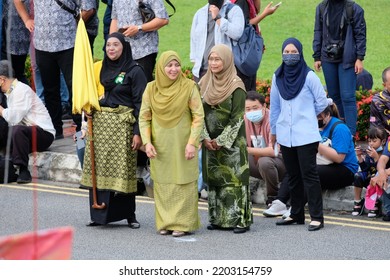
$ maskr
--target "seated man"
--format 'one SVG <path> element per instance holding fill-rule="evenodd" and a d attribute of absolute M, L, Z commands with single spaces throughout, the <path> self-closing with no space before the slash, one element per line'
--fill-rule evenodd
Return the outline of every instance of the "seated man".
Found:
<path fill-rule="evenodd" d="M 382 78 L 384 89 L 382 92 L 377 93 L 373 96 L 372 101 L 370 107 L 370 125 L 383 128 L 389 133 L 390 133 L 390 93 L 390 67 L 387 67 L 382 73 Z"/>
<path fill-rule="evenodd" d="M 3 60 L 0 63 L 0 90 L 5 93 L 7 101 L 7 109 L 0 105 L 0 119 L 3 118 L 8 124 L 9 130 L 0 135 L 0 141 L 4 146 L 7 142 L 8 132 L 12 133 L 11 138 L 11 157 L 13 164 L 19 167 L 19 175 L 17 179 L 17 183 L 29 183 L 32 179 L 28 167 L 29 155 L 36 147 L 36 151 L 42 151 L 47 149 L 53 142 L 55 135 L 55 130 L 48 112 L 46 108 L 42 102 L 32 89 L 27 85 L 13 78 L 13 71 L 10 62 Z"/>
<path fill-rule="evenodd" d="M 388 184 L 388 180 L 390 173 L 390 155 L 389 146 L 390 142 L 388 137 L 388 139 L 382 154 L 379 159 L 377 165 L 377 175 L 371 178 L 370 185 L 373 187 L 378 186 L 384 190 L 384 191 L 380 198 L 382 200 L 384 213 L 382 220 L 386 221 L 390 221 L 390 185 Z M 383 209 L 379 209 L 380 211 Z"/>
<path fill-rule="evenodd" d="M 267 190 L 267 199 L 266 204 L 269 205 L 274 201 L 278 193 L 278 185 L 282 180 L 286 172 L 283 160 L 281 154 L 275 155 L 274 149 L 270 145 L 270 135 L 269 110 L 266 106 L 264 96 L 254 91 L 248 91 L 245 104 L 245 121 L 247 144 L 247 150 L 249 155 L 250 175 L 257 178 L 264 180 Z M 284 204 L 284 211 L 288 210 Z M 281 216 L 284 213 L 280 213 Z"/>

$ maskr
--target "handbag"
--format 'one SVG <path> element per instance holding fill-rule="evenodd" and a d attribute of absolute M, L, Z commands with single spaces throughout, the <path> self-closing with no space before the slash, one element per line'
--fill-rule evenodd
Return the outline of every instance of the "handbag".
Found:
<path fill-rule="evenodd" d="M 317 154 L 317 165 L 328 165 L 333 163 L 334 162 L 328 159 L 324 156 L 318 153 Z M 322 143 L 320 143 L 329 147 L 331 147 L 331 139 L 328 138 L 325 142 Z"/>
<path fill-rule="evenodd" d="M 328 138 L 323 142 L 321 144 L 331 147 L 332 147 L 332 140 L 333 132 L 336 126 L 339 124 L 343 123 L 343 121 L 336 121 L 332 126 L 330 130 Z M 318 153 L 317 154 L 317 165 L 328 165 L 333 163 L 335 163 L 324 156 Z"/>
<path fill-rule="evenodd" d="M 140 0 L 138 4 L 139 11 L 141 15 L 143 23 L 145 23 L 149 22 L 155 18 L 155 14 L 152 8 L 151 8 L 150 4 L 146 3 L 145 3 L 141 0 Z"/>
<path fill-rule="evenodd" d="M 239 70 L 242 73 L 247 76 L 252 76 L 256 74 L 259 67 L 262 59 L 263 49 L 264 44 L 262 36 L 256 32 L 255 28 L 247 22 L 246 22 L 243 33 L 237 42 L 231 39 L 232 43 L 232 50 L 234 57 L 234 61 L 235 65 Z M 225 18 L 227 19 L 228 14 L 230 10 L 235 4 L 229 4 L 226 9 Z"/>
<path fill-rule="evenodd" d="M 149 22 L 155 18 L 155 14 L 153 10 L 150 5 L 151 4 L 145 3 L 141 0 L 139 0 L 138 5 L 140 14 L 141 14 L 142 19 L 143 23 L 145 23 Z M 165 1 L 173 8 L 174 12 L 174 13 L 169 15 L 170 18 L 176 11 L 176 9 L 174 5 L 168 0 Z"/>

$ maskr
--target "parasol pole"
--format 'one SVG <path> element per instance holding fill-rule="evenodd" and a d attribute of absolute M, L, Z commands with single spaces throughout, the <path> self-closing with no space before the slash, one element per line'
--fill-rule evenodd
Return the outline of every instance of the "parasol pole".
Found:
<path fill-rule="evenodd" d="M 100 205 L 98 204 L 97 199 L 97 186 L 96 182 L 95 161 L 94 149 L 93 136 L 93 127 L 92 116 L 93 115 L 87 114 L 87 119 L 88 129 L 90 141 L 90 155 L 91 167 L 92 185 L 93 199 L 93 203 L 92 208 L 97 209 L 105 209 L 106 206 L 104 202 Z"/>

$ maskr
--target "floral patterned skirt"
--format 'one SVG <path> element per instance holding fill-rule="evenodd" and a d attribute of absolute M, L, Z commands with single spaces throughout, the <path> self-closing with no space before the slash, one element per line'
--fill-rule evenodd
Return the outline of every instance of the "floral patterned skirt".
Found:
<path fill-rule="evenodd" d="M 252 205 L 250 197 L 250 189 L 248 185 L 242 185 L 241 187 L 233 186 L 225 186 L 221 187 L 209 186 L 208 187 L 209 222 L 214 225 L 224 228 L 233 228 L 237 226 L 244 227 L 250 226 L 253 222 Z"/>

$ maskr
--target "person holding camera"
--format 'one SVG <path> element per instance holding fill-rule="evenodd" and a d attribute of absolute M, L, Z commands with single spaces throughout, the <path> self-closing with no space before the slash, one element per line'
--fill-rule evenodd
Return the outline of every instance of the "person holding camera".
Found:
<path fill-rule="evenodd" d="M 366 25 L 364 17 L 364 10 L 357 4 L 350 0 L 324 0 L 317 6 L 316 11 L 314 32 L 313 49 L 314 67 L 316 71 L 320 71 L 322 66 L 329 97 L 334 100 L 340 113 L 340 117 L 344 119 L 351 132 L 353 138 L 356 133 L 356 123 L 357 119 L 356 100 L 355 94 L 357 75 L 363 71 L 363 62 L 366 51 Z"/>

